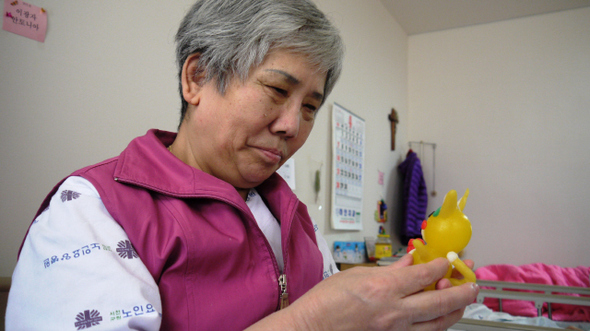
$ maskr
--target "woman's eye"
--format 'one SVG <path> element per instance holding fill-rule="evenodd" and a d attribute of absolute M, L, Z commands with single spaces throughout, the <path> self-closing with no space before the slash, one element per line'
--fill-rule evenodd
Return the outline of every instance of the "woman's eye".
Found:
<path fill-rule="evenodd" d="M 306 104 L 303 106 L 312 112 L 315 113 L 317 109 L 317 107 L 313 105 L 309 104 Z"/>
<path fill-rule="evenodd" d="M 316 118 L 315 117 L 317 111 L 317 107 L 313 105 L 309 104 L 304 104 L 303 107 L 305 116 L 310 119 Z"/>
<path fill-rule="evenodd" d="M 274 87 L 273 85 L 272 89 L 273 89 L 279 94 L 286 97 L 288 94 L 289 93 L 285 90 L 278 87 Z"/>

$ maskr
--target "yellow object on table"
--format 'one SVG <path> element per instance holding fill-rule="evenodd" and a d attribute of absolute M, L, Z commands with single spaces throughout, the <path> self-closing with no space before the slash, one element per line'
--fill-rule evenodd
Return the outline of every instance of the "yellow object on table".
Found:
<path fill-rule="evenodd" d="M 391 257 L 392 255 L 392 244 L 390 239 L 390 235 L 380 234 L 375 244 L 375 257 L 376 259 L 380 259 L 386 257 Z"/>

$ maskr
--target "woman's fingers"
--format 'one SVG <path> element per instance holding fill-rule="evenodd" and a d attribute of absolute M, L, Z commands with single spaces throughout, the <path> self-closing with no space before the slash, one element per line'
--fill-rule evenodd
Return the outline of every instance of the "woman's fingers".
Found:
<path fill-rule="evenodd" d="M 452 285 L 449 279 L 445 278 L 444 278 L 440 280 L 439 280 L 436 285 L 436 290 L 440 290 L 452 287 Z"/>
<path fill-rule="evenodd" d="M 473 283 L 467 283 L 462 285 L 448 288 L 442 290 L 421 292 L 404 299 L 404 309 L 413 313 L 413 322 L 422 322 L 433 321 L 442 316 L 451 315 L 455 312 L 461 312 L 464 307 L 474 302 L 479 292 L 479 287 Z"/>
<path fill-rule="evenodd" d="M 474 264 L 475 264 L 473 260 L 470 259 L 466 259 L 462 261 L 469 267 L 469 268 L 473 270 L 474 266 Z"/>
<path fill-rule="evenodd" d="M 413 257 L 411 254 L 407 254 L 403 256 L 399 259 L 399 260 L 391 264 L 388 268 L 393 269 L 398 269 L 409 266 L 413 265 Z"/>
<path fill-rule="evenodd" d="M 461 309 L 451 313 L 429 321 L 425 322 L 421 322 L 413 324 L 410 328 L 410 330 L 415 331 L 438 330 L 445 330 L 458 322 L 462 317 L 465 309 Z"/>
<path fill-rule="evenodd" d="M 395 276 L 392 280 L 400 280 L 395 287 L 399 296 L 403 298 L 404 297 L 421 291 L 428 286 L 443 278 L 448 270 L 449 262 L 445 259 L 439 258 L 430 262 L 422 264 L 408 266 L 404 268 L 391 268 L 391 271 L 395 271 L 391 276 Z"/>

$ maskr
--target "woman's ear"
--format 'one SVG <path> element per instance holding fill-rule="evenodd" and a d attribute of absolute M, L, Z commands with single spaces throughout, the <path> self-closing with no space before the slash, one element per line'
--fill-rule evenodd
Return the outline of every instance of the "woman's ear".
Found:
<path fill-rule="evenodd" d="M 200 98 L 200 93 L 205 74 L 203 70 L 199 70 L 198 61 L 199 63 L 200 53 L 196 53 L 189 56 L 186 60 L 183 66 L 181 76 L 182 91 L 183 97 L 188 104 L 193 105 L 198 105 Z"/>

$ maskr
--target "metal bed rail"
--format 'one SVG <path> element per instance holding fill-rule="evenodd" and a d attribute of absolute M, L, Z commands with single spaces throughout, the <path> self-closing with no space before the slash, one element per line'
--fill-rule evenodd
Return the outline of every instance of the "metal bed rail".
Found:
<path fill-rule="evenodd" d="M 469 319 L 463 318 L 447 330 L 476 331 L 544 331 L 554 331 L 559 329 L 554 328 L 532 325 L 520 324 L 505 322 L 488 321 L 482 320 Z"/>
<path fill-rule="evenodd" d="M 538 284 L 524 283 L 512 282 L 496 281 L 482 280 L 478 280 L 477 283 L 478 285 L 488 287 L 493 287 L 500 290 L 505 289 L 513 289 L 528 290 L 541 291 L 547 294 L 558 293 L 568 293 L 586 295 L 590 295 L 590 288 L 586 287 L 560 286 L 554 285 Z"/>
<path fill-rule="evenodd" d="M 590 288 L 548 285 L 510 282 L 505 282 L 478 280 L 477 283 L 482 287 L 492 287 L 496 289 L 481 289 L 477 299 L 477 303 L 483 303 L 485 298 L 495 298 L 499 299 L 499 310 L 502 311 L 502 299 L 507 299 L 527 301 L 533 301 L 537 310 L 538 316 L 542 316 L 542 306 L 547 303 L 548 310 L 548 318 L 552 318 L 551 304 L 553 303 L 583 306 L 590 306 Z M 579 296 L 565 295 L 563 293 L 584 295 L 587 297 Z M 522 290 L 542 292 L 544 293 L 514 291 L 516 290 Z"/>

